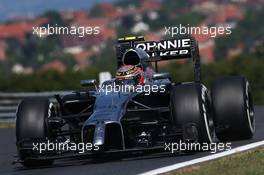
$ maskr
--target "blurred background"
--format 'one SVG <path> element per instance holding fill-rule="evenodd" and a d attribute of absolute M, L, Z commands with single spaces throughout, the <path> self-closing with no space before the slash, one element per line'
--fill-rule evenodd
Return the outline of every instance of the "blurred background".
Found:
<path fill-rule="evenodd" d="M 202 64 L 202 75 L 204 83 L 209 87 L 216 78 L 226 75 L 236 75 L 241 74 L 247 77 L 252 84 L 254 99 L 257 104 L 264 104 L 264 17 L 263 0 L 153 0 L 55 0 L 47 2 L 42 0 L 0 0 L 0 92 L 24 92 L 55 91 L 80 89 L 79 80 L 90 78 L 98 78 L 98 73 L 102 71 L 109 71 L 114 73 L 116 68 L 116 62 L 114 45 L 117 38 L 129 35 L 144 35 L 147 40 L 159 40 L 164 38 L 164 27 L 184 25 L 197 26 L 232 26 L 232 34 L 213 37 L 209 35 L 194 35 L 200 45 L 200 52 Z M 100 26 L 100 35 L 87 35 L 83 37 L 72 35 L 50 35 L 41 38 L 33 34 L 32 26 L 48 26 L 46 24 L 62 26 Z M 192 66 L 186 62 L 160 62 L 161 71 L 169 71 L 175 81 L 187 81 L 193 78 Z"/>

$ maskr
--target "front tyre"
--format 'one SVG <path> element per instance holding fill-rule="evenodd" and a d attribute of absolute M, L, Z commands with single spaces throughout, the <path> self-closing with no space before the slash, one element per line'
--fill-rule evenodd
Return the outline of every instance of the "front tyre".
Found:
<path fill-rule="evenodd" d="M 254 134 L 255 128 L 254 108 L 252 98 L 250 85 L 246 78 L 239 76 L 231 76 L 229 77 L 225 77 L 218 80 L 214 83 L 212 90 L 212 100 L 214 115 L 214 121 L 216 129 L 216 135 L 218 139 L 223 141 L 232 140 L 237 140 L 248 139 L 252 138 Z"/>
<path fill-rule="evenodd" d="M 47 119 L 52 113 L 52 109 L 53 109 L 52 105 L 47 98 L 30 98 L 22 101 L 19 105 L 17 110 L 16 123 L 16 137 L 18 153 L 20 158 L 23 162 L 22 164 L 25 166 L 39 166 L 48 165 L 52 164 L 52 161 L 28 160 L 27 158 L 35 154 L 33 150 L 28 150 L 20 149 L 26 146 L 32 146 L 33 142 L 33 140 L 44 138 L 49 136 L 49 133 Z M 29 142 L 27 141 L 30 140 Z M 28 142 L 23 142 L 26 141 Z"/>
<path fill-rule="evenodd" d="M 213 121 L 210 110 L 210 104 L 209 100 L 208 91 L 205 86 L 199 83 L 185 83 L 179 85 L 173 86 L 171 92 L 171 112 L 173 123 L 178 126 L 182 128 L 183 132 L 183 141 L 188 141 L 189 140 L 193 142 L 208 143 L 212 143 L 214 140 L 214 128 Z"/>

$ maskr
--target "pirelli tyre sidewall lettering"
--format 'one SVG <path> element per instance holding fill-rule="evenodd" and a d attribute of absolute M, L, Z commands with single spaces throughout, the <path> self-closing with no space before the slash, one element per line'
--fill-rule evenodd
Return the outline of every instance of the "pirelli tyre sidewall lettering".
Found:
<path fill-rule="evenodd" d="M 247 118 L 249 123 L 249 127 L 252 133 L 254 133 L 255 129 L 255 120 L 253 116 L 254 116 L 254 110 L 252 104 L 253 106 L 252 102 L 250 88 L 249 83 L 246 79 L 246 104 Z"/>
<path fill-rule="evenodd" d="M 205 87 L 207 86 L 201 85 L 202 86 L 201 90 L 202 104 L 203 117 L 205 125 L 205 127 L 208 139 L 210 143 L 213 143 L 214 135 L 214 131 L 213 126 L 209 126 L 212 124 L 212 120 L 211 116 L 208 115 L 212 115 L 208 113 L 208 109 L 210 108 L 208 100 L 208 89 Z"/>

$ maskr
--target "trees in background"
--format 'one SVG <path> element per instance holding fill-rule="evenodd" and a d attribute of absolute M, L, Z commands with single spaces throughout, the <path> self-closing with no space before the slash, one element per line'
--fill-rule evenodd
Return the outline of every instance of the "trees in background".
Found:
<path fill-rule="evenodd" d="M 0 74 L 0 91 L 43 91 L 66 90 L 71 90 L 80 89 L 79 81 L 82 79 L 98 78 L 98 73 L 103 69 L 98 69 L 97 67 L 93 67 L 86 70 L 77 72 L 69 71 L 63 74 L 55 72 L 39 72 L 33 75 L 16 75 L 14 74 L 10 75 Z M 254 100 L 259 104 L 264 104 L 264 76 L 263 72 L 264 68 L 264 55 L 259 57 L 258 53 L 250 54 L 245 54 L 241 55 L 236 58 L 229 60 L 222 60 L 215 63 L 210 64 L 206 65 L 202 65 L 202 81 L 209 87 L 212 85 L 213 81 L 220 77 L 224 76 L 233 75 L 243 75 L 250 81 L 252 88 Z M 175 82 L 185 81 L 189 81 L 193 80 L 192 64 L 182 64 L 172 63 L 168 66 L 161 68 L 161 71 L 171 72 L 170 73 L 172 77 Z M 102 59 L 100 63 L 102 67 L 116 66 L 107 62 L 110 57 L 106 55 L 103 61 Z"/>
<path fill-rule="evenodd" d="M 263 36 L 264 27 L 263 23 L 261 21 L 263 20 L 264 16 L 264 8 L 262 8 L 258 10 L 248 9 L 244 19 L 239 22 L 238 23 L 236 27 L 232 32 L 232 34 L 225 37 L 218 38 L 216 39 L 215 56 L 217 60 L 227 58 L 228 54 L 229 49 L 234 49 L 238 47 L 242 48 L 244 53 L 247 53 L 257 49 L 259 47 L 264 44 L 264 34 Z"/>

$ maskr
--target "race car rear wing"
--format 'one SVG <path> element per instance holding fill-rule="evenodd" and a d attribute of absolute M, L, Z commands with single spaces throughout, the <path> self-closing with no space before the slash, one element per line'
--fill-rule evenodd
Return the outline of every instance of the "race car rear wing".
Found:
<path fill-rule="evenodd" d="M 139 48 L 145 51 L 149 56 L 145 61 L 148 62 L 155 62 L 156 69 L 157 71 L 157 62 L 166 60 L 183 59 L 192 59 L 194 67 L 195 81 L 201 81 L 200 64 L 200 60 L 198 44 L 196 40 L 192 36 L 188 35 L 183 35 L 176 38 L 158 41 L 145 41 L 143 36 L 136 37 L 136 36 L 121 38 L 118 39 L 118 43 L 116 47 L 117 60 L 118 66 L 122 66 L 122 59 L 123 55 L 128 49 Z"/>

